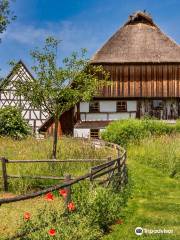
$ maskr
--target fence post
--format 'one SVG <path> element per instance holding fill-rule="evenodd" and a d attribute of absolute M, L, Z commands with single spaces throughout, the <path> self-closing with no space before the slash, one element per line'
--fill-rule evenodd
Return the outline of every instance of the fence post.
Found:
<path fill-rule="evenodd" d="M 123 186 L 125 183 L 125 175 L 126 169 L 125 171 L 126 163 L 126 153 L 125 153 L 122 159 L 122 163 L 123 163 L 121 167 L 121 185 Z"/>
<path fill-rule="evenodd" d="M 118 146 L 117 148 L 117 155 L 119 159 L 120 157 L 120 150 Z"/>
<path fill-rule="evenodd" d="M 109 157 L 107 158 L 108 162 L 111 161 L 111 157 Z"/>
<path fill-rule="evenodd" d="M 8 162 L 8 160 L 3 157 L 1 158 L 2 166 L 2 170 L 3 184 L 3 189 L 5 192 L 8 191 L 8 179 L 7 175 L 6 162 Z"/>
<path fill-rule="evenodd" d="M 65 188 L 67 191 L 67 196 L 65 197 L 65 201 L 66 207 L 70 201 L 71 203 L 71 186 L 69 186 Z M 71 179 L 71 175 L 70 174 L 66 174 L 65 177 L 65 183 L 68 183 Z"/>
<path fill-rule="evenodd" d="M 124 174 L 124 181 L 126 185 L 128 182 L 128 172 L 126 163 L 127 157 L 127 153 L 125 153 L 125 161 Z"/>

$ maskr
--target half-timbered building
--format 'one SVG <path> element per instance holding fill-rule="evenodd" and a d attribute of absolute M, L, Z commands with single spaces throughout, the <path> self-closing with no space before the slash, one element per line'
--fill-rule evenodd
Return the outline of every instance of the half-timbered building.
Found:
<path fill-rule="evenodd" d="M 0 82 L 0 108 L 2 108 L 8 106 L 12 106 L 17 107 L 21 109 L 23 118 L 28 122 L 32 129 L 33 133 L 38 133 L 38 130 L 40 126 L 44 123 L 48 116 L 46 112 L 41 109 L 34 109 L 30 102 L 24 100 L 23 96 L 17 96 L 16 92 L 15 83 L 18 79 L 22 80 L 22 85 L 24 81 L 30 81 L 33 77 L 31 73 L 26 66 L 22 61 L 19 61 L 18 66 L 19 64 L 18 72 L 12 70 L 9 75 L 8 75 L 4 81 Z"/>
<path fill-rule="evenodd" d="M 91 60 L 91 64 L 98 65 L 102 65 L 110 74 L 110 78 L 111 84 L 100 90 L 98 96 L 95 96 L 91 102 L 80 102 L 74 109 L 73 117 L 74 125 L 74 137 L 98 137 L 100 131 L 104 129 L 111 121 L 129 118 L 141 118 L 145 116 L 149 116 L 161 119 L 176 119 L 180 117 L 180 46 L 173 40 L 162 32 L 158 26 L 154 22 L 151 16 L 144 12 L 137 12 L 130 16 L 128 21 L 95 53 Z M 50 129 L 50 125 L 46 125 L 46 129 Z"/>
<path fill-rule="evenodd" d="M 106 127 L 110 121 L 128 118 L 140 118 L 145 116 L 149 116 L 161 119 L 176 119 L 180 117 L 180 46 L 174 41 L 162 32 L 158 26 L 154 22 L 149 14 L 142 12 L 138 12 L 129 17 L 129 20 L 105 43 L 103 47 L 95 53 L 91 60 L 91 64 L 102 65 L 110 74 L 111 85 L 103 88 L 99 95 L 94 97 L 93 101 L 89 103 L 83 102 L 79 104 L 79 118 L 74 128 L 74 135 L 80 137 L 98 137 L 100 131 Z"/>

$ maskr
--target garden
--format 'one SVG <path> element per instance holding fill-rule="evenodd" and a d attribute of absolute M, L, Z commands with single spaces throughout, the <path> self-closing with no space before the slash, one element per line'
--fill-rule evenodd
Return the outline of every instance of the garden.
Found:
<path fill-rule="evenodd" d="M 180 146 L 179 121 L 174 125 L 170 125 L 160 121 L 149 119 L 142 120 L 125 120 L 114 122 L 108 126 L 102 134 L 102 138 L 107 141 L 119 144 L 125 148 L 127 152 L 128 182 L 123 188 L 118 184 L 118 175 L 113 178 L 110 185 L 106 187 L 101 186 L 97 183 L 85 180 L 71 186 L 71 199 L 67 202 L 67 188 L 64 188 L 46 193 L 41 196 L 32 199 L 1 205 L 0 210 L 0 217 L 5 220 L 1 223 L 0 234 L 2 239 L 60 239 L 67 240 L 72 239 L 95 240 L 102 239 L 106 240 L 117 239 L 135 239 L 139 237 L 135 235 L 134 229 L 139 226 L 149 229 L 157 229 L 165 228 L 173 230 L 173 234 L 161 235 L 163 234 L 149 235 L 145 234 L 140 238 L 157 240 L 164 239 L 178 239 L 179 233 L 178 226 L 179 220 L 178 209 L 180 204 L 178 198 L 179 194 L 179 174 Z M 116 149 L 108 147 L 95 148 L 90 141 L 81 139 L 74 139 L 70 137 L 64 137 L 58 140 L 57 151 L 57 159 L 65 160 L 68 159 L 96 159 L 97 162 L 75 162 L 53 163 L 49 162 L 39 163 L 21 163 L 7 164 L 7 173 L 11 175 L 23 176 L 19 178 L 8 179 L 9 191 L 5 193 L 1 191 L 0 198 L 12 198 L 22 194 L 31 193 L 38 191 L 57 184 L 61 180 L 27 178 L 23 177 L 28 175 L 35 176 L 43 175 L 48 176 L 57 176 L 61 177 L 65 174 L 69 174 L 74 177 L 80 176 L 88 172 L 90 168 L 98 164 L 98 160 L 103 159 L 107 161 L 111 155 L 113 159 L 116 155 Z M 34 160 L 51 159 L 51 146 L 54 139 L 48 138 L 41 140 L 36 139 L 32 136 L 18 137 L 13 132 L 13 136 L 6 137 L 3 133 L 0 139 L 0 155 L 12 160 L 18 159 L 24 161 L 28 159 Z M 16 129 L 16 134 L 20 129 Z"/>
<path fill-rule="evenodd" d="M 126 204 L 129 192 L 127 186 L 122 193 L 117 187 L 111 185 L 107 188 L 98 185 L 85 180 L 83 182 L 73 185 L 71 189 L 72 200 L 66 204 L 64 200 L 67 194 L 66 189 L 63 189 L 47 193 L 40 197 L 24 201 L 6 204 L 2 205 L 0 209 L 0 216 L 4 218 L 1 229 L 1 239 L 52 239 L 86 239 L 99 239 L 105 232 L 109 232 L 111 224 L 121 221 L 121 213 L 120 209 Z M 0 139 L 1 143 L 0 150 L 1 155 L 5 156 L 9 159 L 19 159 L 23 160 L 30 159 L 47 159 L 51 151 L 51 145 L 52 139 L 37 140 L 31 137 L 21 140 L 15 140 L 5 137 Z M 83 174 L 87 172 L 91 166 L 98 164 L 95 162 L 84 162 L 80 163 L 49 163 L 42 163 L 8 164 L 7 169 L 8 174 L 29 175 L 35 176 L 39 175 L 60 176 L 64 173 L 68 173 L 75 177 Z M 107 156 L 115 156 L 115 150 L 107 147 L 101 148 L 94 148 L 86 141 L 64 137 L 58 143 L 58 156 L 60 159 L 98 159 L 103 159 L 107 160 Z M 8 179 L 9 185 L 9 192 L 0 194 L 2 198 L 14 197 L 18 195 L 36 191 L 56 184 L 58 180 L 45 180 L 27 179 L 22 177 L 17 179 Z"/>

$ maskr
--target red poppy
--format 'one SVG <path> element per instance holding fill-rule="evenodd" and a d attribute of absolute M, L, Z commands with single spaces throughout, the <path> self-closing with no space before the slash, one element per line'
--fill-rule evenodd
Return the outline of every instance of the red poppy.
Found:
<path fill-rule="evenodd" d="M 123 224 L 123 220 L 120 219 L 116 221 L 116 224 Z"/>
<path fill-rule="evenodd" d="M 31 216 L 29 212 L 25 212 L 24 215 L 24 220 L 28 221 L 29 220 Z"/>
<path fill-rule="evenodd" d="M 74 211 L 75 209 L 75 204 L 72 202 L 70 202 L 67 207 L 68 207 L 69 211 Z"/>
<path fill-rule="evenodd" d="M 52 193 L 48 193 L 45 195 L 45 199 L 48 201 L 52 201 L 54 197 Z"/>
<path fill-rule="evenodd" d="M 65 198 L 67 197 L 67 195 L 68 191 L 65 189 L 60 189 L 59 192 L 59 194 Z"/>
<path fill-rule="evenodd" d="M 50 236 L 55 236 L 56 232 L 55 229 L 50 229 L 48 232 Z"/>

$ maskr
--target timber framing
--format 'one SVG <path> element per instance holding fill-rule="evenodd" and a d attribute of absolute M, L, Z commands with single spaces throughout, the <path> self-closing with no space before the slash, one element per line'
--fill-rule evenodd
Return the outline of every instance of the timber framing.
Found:
<path fill-rule="evenodd" d="M 17 73 L 14 71 L 14 67 L 12 70 L 0 85 L 0 108 L 3 108 L 7 106 L 11 106 L 20 108 L 22 113 L 23 118 L 28 122 L 31 127 L 34 134 L 37 134 L 37 131 L 42 124 L 43 124 L 46 119 L 48 115 L 41 107 L 41 109 L 37 109 L 32 106 L 30 102 L 26 101 L 23 97 L 24 96 L 17 96 L 16 92 L 15 83 L 16 81 L 20 79 L 21 80 L 23 85 L 24 80 L 25 81 L 30 81 L 34 78 L 30 71 L 29 71 L 27 67 L 21 59 L 17 64 L 20 66 Z"/>

